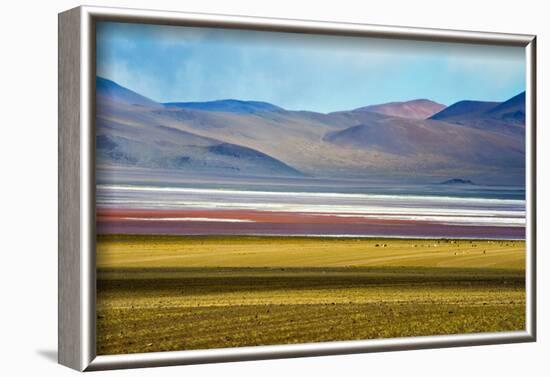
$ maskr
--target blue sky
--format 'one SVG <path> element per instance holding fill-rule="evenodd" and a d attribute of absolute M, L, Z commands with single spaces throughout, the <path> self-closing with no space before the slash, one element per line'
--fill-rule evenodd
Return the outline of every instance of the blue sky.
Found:
<path fill-rule="evenodd" d="M 525 90 L 525 61 L 523 48 L 389 40 L 366 38 L 182 27 L 99 22 L 97 26 L 97 74 L 157 101 L 164 102 L 203 101 L 232 98 L 236 99 L 266 101 L 291 110 L 308 110 L 326 112 L 351 109 L 371 104 L 426 98 L 448 105 L 463 99 L 503 101 Z"/>

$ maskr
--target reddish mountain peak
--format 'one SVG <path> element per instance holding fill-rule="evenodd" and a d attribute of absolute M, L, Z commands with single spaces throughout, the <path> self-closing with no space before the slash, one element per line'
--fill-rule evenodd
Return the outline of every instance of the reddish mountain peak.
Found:
<path fill-rule="evenodd" d="M 400 102 L 393 102 L 382 104 L 372 105 L 356 109 L 353 111 L 372 112 L 392 116 L 413 119 L 426 119 L 439 112 L 445 108 L 445 105 L 426 99 L 417 99 L 415 100 Z"/>

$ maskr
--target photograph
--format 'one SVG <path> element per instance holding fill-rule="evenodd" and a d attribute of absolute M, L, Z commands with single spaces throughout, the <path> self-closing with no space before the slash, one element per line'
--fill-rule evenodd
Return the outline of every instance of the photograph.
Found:
<path fill-rule="evenodd" d="M 94 77 L 95 169 L 96 354 L 101 356 L 168 351 L 181 351 L 451 335 L 526 331 L 527 197 L 526 54 L 523 46 L 296 32 L 98 20 L 95 25 Z"/>

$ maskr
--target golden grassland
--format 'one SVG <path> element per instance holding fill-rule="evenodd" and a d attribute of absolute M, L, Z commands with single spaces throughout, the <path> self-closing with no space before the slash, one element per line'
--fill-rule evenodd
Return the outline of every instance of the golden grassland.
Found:
<path fill-rule="evenodd" d="M 97 342 L 99 354 L 108 354 L 213 348 L 430 335 L 521 330 L 525 328 L 525 243 L 520 241 L 386 239 L 281 237 L 195 237 L 114 235 L 97 237 Z"/>

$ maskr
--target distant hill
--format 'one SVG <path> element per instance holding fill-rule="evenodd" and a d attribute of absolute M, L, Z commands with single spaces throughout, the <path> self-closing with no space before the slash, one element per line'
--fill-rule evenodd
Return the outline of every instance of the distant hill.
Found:
<path fill-rule="evenodd" d="M 492 106 L 458 106 L 447 116 L 458 117 L 447 120 L 434 119 L 443 116 L 446 109 L 429 119 L 408 118 L 361 110 L 342 111 L 328 114 L 306 111 L 289 111 L 264 102 L 228 100 L 199 103 L 160 104 L 108 80 L 97 78 L 97 110 L 96 121 L 97 167 L 122 169 L 130 175 L 134 168 L 172 170 L 178 174 L 199 174 L 213 177 L 226 176 L 297 177 L 403 179 L 429 183 L 446 180 L 450 177 L 466 177 L 482 184 L 523 184 L 525 171 L 525 137 L 521 121 L 509 115 L 522 110 L 521 96 Z M 411 116 L 420 116 L 418 111 Z"/>
<path fill-rule="evenodd" d="M 523 124 L 525 121 L 525 102 L 526 100 L 524 91 L 508 100 L 492 108 L 488 112 L 491 116 L 502 119 L 508 121 L 513 121 L 518 122 Z"/>
<path fill-rule="evenodd" d="M 503 169 L 507 166 L 517 165 L 524 156 L 518 142 L 514 142 L 510 137 L 487 132 L 477 129 L 448 124 L 432 120 L 420 120 L 400 118 L 387 118 L 379 121 L 362 124 L 341 130 L 327 133 L 325 141 L 344 147 L 389 153 L 394 157 L 398 156 L 411 161 L 411 169 L 418 171 L 414 161 L 435 167 L 439 164 L 455 165 L 459 161 L 462 166 L 481 165 L 485 164 Z"/>
<path fill-rule="evenodd" d="M 156 102 L 135 92 L 123 87 L 112 81 L 101 77 L 96 77 L 96 96 L 104 102 L 102 103 L 114 102 L 122 104 L 144 106 L 155 107 L 160 105 Z"/>
<path fill-rule="evenodd" d="M 226 142 L 215 137 L 204 136 L 179 127 L 182 120 L 198 120 L 202 122 L 208 122 L 215 127 L 216 120 L 209 121 L 202 111 L 175 110 L 178 117 L 174 118 L 163 116 L 165 106 L 121 86 L 112 81 L 98 77 L 96 81 L 97 111 L 96 122 L 96 155 L 98 166 L 138 167 L 144 168 L 176 170 L 204 174 L 220 174 L 293 177 L 303 175 L 300 171 L 262 152 L 247 147 Z"/>
<path fill-rule="evenodd" d="M 225 112 L 241 114 L 245 114 L 266 111 L 279 111 L 284 109 L 269 103 L 256 101 L 244 101 L 232 99 L 227 99 L 225 100 L 221 100 L 205 102 L 184 102 L 164 103 L 165 106 L 186 109 L 191 109 L 208 111 Z"/>
<path fill-rule="evenodd" d="M 430 117 L 431 119 L 438 120 L 443 120 L 447 121 L 455 119 L 461 119 L 465 117 L 470 117 L 479 115 L 484 113 L 493 108 L 499 104 L 499 102 L 488 102 L 478 101 L 464 100 L 451 105 L 439 112 Z"/>
<path fill-rule="evenodd" d="M 448 122 L 470 127 L 498 132 L 505 132 L 519 134 L 523 134 L 525 127 L 525 91 L 504 102 L 461 101 L 454 104 L 434 115 L 430 119 Z"/>
<path fill-rule="evenodd" d="M 304 176 L 301 172 L 266 154 L 249 148 L 220 141 L 212 138 L 208 138 L 174 128 L 158 125 L 151 125 L 145 129 L 105 119 L 99 117 L 96 141 L 96 158 L 99 166 L 110 165 L 159 169 L 183 170 L 189 173 L 246 175 L 265 176 Z"/>
<path fill-rule="evenodd" d="M 359 108 L 353 111 L 366 112 L 372 112 L 392 116 L 413 119 L 424 119 L 428 118 L 444 109 L 445 105 L 426 99 L 419 99 L 403 102 L 393 102 L 384 104 L 372 105 Z"/>
<path fill-rule="evenodd" d="M 454 178 L 442 182 L 439 184 L 446 185 L 474 185 L 474 182 L 470 180 L 466 179 Z"/>

